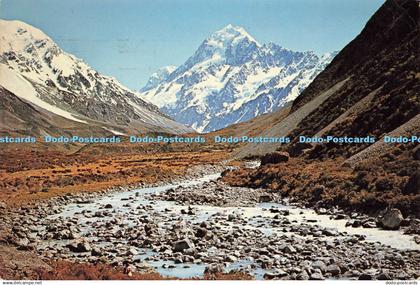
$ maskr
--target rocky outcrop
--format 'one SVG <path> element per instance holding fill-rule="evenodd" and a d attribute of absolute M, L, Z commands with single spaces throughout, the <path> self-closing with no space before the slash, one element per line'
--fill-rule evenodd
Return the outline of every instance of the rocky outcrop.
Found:
<path fill-rule="evenodd" d="M 288 161 L 290 157 L 288 153 L 286 152 L 281 152 L 278 151 L 264 155 L 261 159 L 261 165 L 271 164 L 275 164 Z"/>

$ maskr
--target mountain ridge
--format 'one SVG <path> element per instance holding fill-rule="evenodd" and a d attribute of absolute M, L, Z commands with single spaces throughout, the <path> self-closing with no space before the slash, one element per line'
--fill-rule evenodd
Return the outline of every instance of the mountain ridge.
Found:
<path fill-rule="evenodd" d="M 217 31 L 204 40 L 191 57 L 178 67 L 155 87 L 151 88 L 141 88 L 141 94 L 142 98 L 157 105 L 165 113 L 200 132 L 208 132 L 220 129 L 232 124 L 245 121 L 259 115 L 274 111 L 295 98 L 330 61 L 336 53 L 328 53 L 321 57 L 312 52 L 295 52 L 284 48 L 274 43 L 260 44 L 242 27 L 229 25 Z"/>
<path fill-rule="evenodd" d="M 106 129 L 112 133 L 136 133 L 140 131 L 158 131 L 172 133 L 192 132 L 191 129 L 173 121 L 156 107 L 140 98 L 139 94 L 125 87 L 114 78 L 102 75 L 88 65 L 82 60 L 64 51 L 48 36 L 40 30 L 20 21 L 14 21 L 0 20 L 0 35 L 1 39 L 0 50 L 0 84 L 20 98 L 40 108 L 72 120 L 92 125 L 101 128 L 106 125 Z"/>

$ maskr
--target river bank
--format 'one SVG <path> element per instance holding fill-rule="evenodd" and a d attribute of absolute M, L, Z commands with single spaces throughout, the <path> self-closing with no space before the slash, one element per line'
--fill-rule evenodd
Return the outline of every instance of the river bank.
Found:
<path fill-rule="evenodd" d="M 374 228 L 361 228 L 348 226 L 350 219 L 369 219 L 362 215 L 347 217 L 338 209 L 329 209 L 320 213 L 289 202 L 262 189 L 231 187 L 218 180 L 221 172 L 221 167 L 202 168 L 187 180 L 135 189 L 121 188 L 103 192 L 74 194 L 52 199 L 34 208 L 22 208 L 11 211 L 3 221 L 11 225 L 10 241 L 22 250 L 34 250 L 46 260 L 63 260 L 93 264 L 100 263 L 123 267 L 128 272 L 150 273 L 157 272 L 163 276 L 179 278 L 201 278 L 204 273 L 233 272 L 239 271 L 259 279 L 323 279 L 327 278 L 356 279 L 409 279 L 418 278 L 419 246 L 410 235 L 404 235 L 402 231 L 387 231 Z"/>

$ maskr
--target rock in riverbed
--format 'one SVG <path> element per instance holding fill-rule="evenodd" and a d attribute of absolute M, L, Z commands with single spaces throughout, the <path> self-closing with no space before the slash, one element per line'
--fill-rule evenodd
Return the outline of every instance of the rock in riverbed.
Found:
<path fill-rule="evenodd" d="M 399 229 L 401 223 L 404 219 L 400 210 L 396 208 L 390 208 L 392 209 L 387 209 L 383 216 L 378 220 L 379 224 L 385 229 L 394 230 Z"/>
<path fill-rule="evenodd" d="M 67 246 L 70 250 L 70 251 L 78 253 L 86 252 L 90 252 L 92 249 L 89 243 L 90 242 L 84 241 L 86 240 L 82 240 L 80 241 L 76 241 L 71 243 Z"/>
<path fill-rule="evenodd" d="M 185 239 L 178 241 L 174 243 L 174 246 L 173 251 L 176 252 L 181 252 L 188 249 L 192 249 L 194 248 L 194 244 L 188 239 Z"/>

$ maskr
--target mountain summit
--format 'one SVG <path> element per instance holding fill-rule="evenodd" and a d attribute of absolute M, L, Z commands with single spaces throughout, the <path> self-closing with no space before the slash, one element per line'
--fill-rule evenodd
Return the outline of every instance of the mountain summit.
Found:
<path fill-rule="evenodd" d="M 217 61 L 224 60 L 233 64 L 234 64 L 236 58 L 236 64 L 240 64 L 242 61 L 238 59 L 248 54 L 253 54 L 256 48 L 261 46 L 260 44 L 246 32 L 244 28 L 231 25 L 229 25 L 216 32 L 206 39 L 200 46 L 195 53 L 190 59 L 186 65 L 188 66 L 200 62 L 207 60 Z"/>
<path fill-rule="evenodd" d="M 228 25 L 205 39 L 191 57 L 183 64 L 174 70 L 157 84 L 148 84 L 141 89 L 141 96 L 160 107 L 162 111 L 176 120 L 192 127 L 200 132 L 208 132 L 220 129 L 232 124 L 250 119 L 258 115 L 273 111 L 297 97 L 300 93 L 331 60 L 336 53 L 331 53 L 320 57 L 312 52 L 297 52 L 286 49 L 274 43 L 261 44 L 254 39 L 244 28 L 232 25 Z M 155 73 L 148 82 L 153 81 Z"/>

